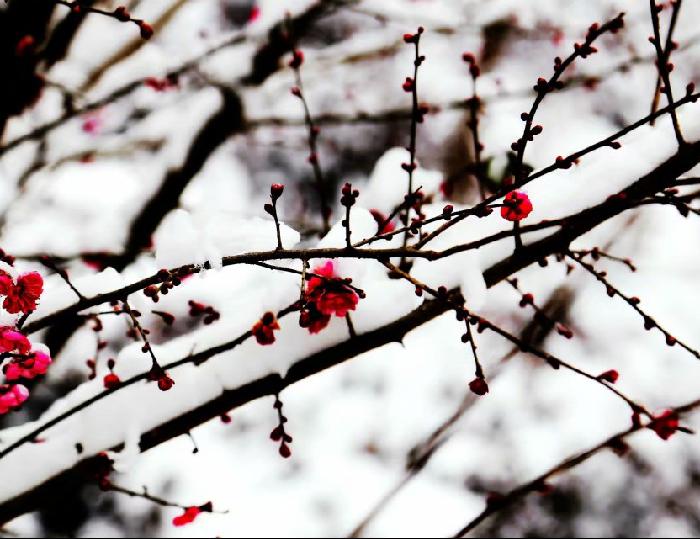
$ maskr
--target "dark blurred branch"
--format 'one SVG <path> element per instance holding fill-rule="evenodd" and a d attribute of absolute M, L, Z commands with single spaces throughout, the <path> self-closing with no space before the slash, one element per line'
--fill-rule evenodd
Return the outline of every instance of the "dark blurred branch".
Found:
<path fill-rule="evenodd" d="M 564 473 L 587 461 L 592 457 L 608 449 L 614 450 L 624 446 L 625 440 L 633 434 L 649 427 L 653 420 L 646 423 L 635 425 L 608 438 L 586 451 L 568 458 L 550 469 L 533 480 L 518 487 L 505 494 L 499 496 L 490 502 L 482 512 L 455 534 L 454 538 L 460 538 L 466 536 L 484 521 L 491 516 L 513 506 L 517 502 L 533 492 L 541 491 L 551 479 Z M 687 414 L 700 408 L 700 399 L 671 409 L 671 411 L 679 416 Z"/>

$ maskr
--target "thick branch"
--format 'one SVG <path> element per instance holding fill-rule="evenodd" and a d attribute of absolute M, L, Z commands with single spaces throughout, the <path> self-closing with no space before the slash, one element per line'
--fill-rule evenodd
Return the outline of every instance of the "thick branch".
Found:
<path fill-rule="evenodd" d="M 294 364 L 284 378 L 273 374 L 258 379 L 236 389 L 223 392 L 219 397 L 142 435 L 140 446 L 143 452 L 153 448 L 237 407 L 260 398 L 277 394 L 282 390 L 315 374 L 344 362 L 358 355 L 392 342 L 401 342 L 407 333 L 446 312 L 449 307 L 445 302 L 429 301 L 412 312 L 396 321 L 364 334 L 359 338 L 346 341 L 312 355 Z M 75 489 L 93 478 L 96 467 L 100 465 L 100 457 L 91 457 L 18 497 L 0 504 L 0 522 L 6 522 L 23 514 L 36 510 L 67 489 Z"/>

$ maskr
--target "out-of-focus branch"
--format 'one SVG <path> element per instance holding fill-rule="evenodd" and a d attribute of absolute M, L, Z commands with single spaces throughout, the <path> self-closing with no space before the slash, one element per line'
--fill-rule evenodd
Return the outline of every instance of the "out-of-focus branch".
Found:
<path fill-rule="evenodd" d="M 489 517 L 512 506 L 517 502 L 531 493 L 541 490 L 549 480 L 574 468 L 605 450 L 619 448 L 624 445 L 626 439 L 633 434 L 650 426 L 654 422 L 653 420 L 646 423 L 639 423 L 606 439 L 588 450 L 568 458 L 550 469 L 533 480 L 518 487 L 505 494 L 499 496 L 488 504 L 484 511 L 472 520 L 453 536 L 459 538 L 466 536 Z M 687 414 L 700 408 L 700 399 L 671 409 L 671 412 L 679 416 Z"/>
<path fill-rule="evenodd" d="M 656 4 L 656 0 L 650 0 L 650 10 L 654 35 L 651 41 L 655 48 L 657 56 L 657 61 L 656 61 L 659 77 L 663 82 L 663 92 L 666 96 L 669 104 L 674 103 L 674 99 L 670 75 L 673 65 L 669 61 L 673 46 L 672 34 L 675 27 L 678 14 L 682 4 L 682 0 L 676 0 L 673 3 L 673 12 L 671 26 L 669 30 L 669 37 L 665 49 L 662 43 L 659 14 L 662 8 Z M 676 110 L 670 112 L 676 138 L 679 145 L 683 145 L 685 142 L 678 119 Z"/>
<path fill-rule="evenodd" d="M 144 41 L 140 39 L 133 39 L 117 51 L 91 72 L 88 78 L 80 87 L 79 92 L 87 92 L 95 86 L 109 69 L 138 52 L 144 46 Z M 182 7 L 186 4 L 187 0 L 177 0 L 167 8 L 165 12 L 152 22 L 153 32 L 159 32 L 172 20 Z"/>

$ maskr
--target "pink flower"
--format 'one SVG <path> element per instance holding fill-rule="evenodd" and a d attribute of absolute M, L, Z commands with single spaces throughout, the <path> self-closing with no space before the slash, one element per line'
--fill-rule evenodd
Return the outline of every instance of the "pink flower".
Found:
<path fill-rule="evenodd" d="M 37 302 L 43 291 L 43 278 L 38 272 L 32 272 L 20 276 L 17 281 L 8 291 L 3 305 L 6 311 L 12 314 L 22 312 L 26 313 L 35 310 Z"/>
<path fill-rule="evenodd" d="M 0 414 L 5 414 L 12 410 L 19 408 L 27 399 L 29 396 L 29 392 L 27 388 L 20 384 L 8 386 L 9 385 L 0 386 Z"/>
<path fill-rule="evenodd" d="M 46 354 L 42 352 L 33 352 L 29 357 L 21 359 L 15 359 L 7 365 L 5 372 L 5 377 L 7 381 L 15 381 L 21 378 L 31 380 L 46 373 L 53 360 Z"/>
<path fill-rule="evenodd" d="M 21 354 L 27 355 L 32 347 L 26 336 L 10 327 L 6 327 L 4 328 L 0 328 L 0 353 L 8 353 L 16 351 Z"/>
<path fill-rule="evenodd" d="M 501 216 L 505 219 L 511 221 L 520 221 L 526 218 L 533 210 L 533 205 L 527 194 L 517 191 L 513 191 L 507 195 L 504 199 L 503 205 L 501 209 Z"/>

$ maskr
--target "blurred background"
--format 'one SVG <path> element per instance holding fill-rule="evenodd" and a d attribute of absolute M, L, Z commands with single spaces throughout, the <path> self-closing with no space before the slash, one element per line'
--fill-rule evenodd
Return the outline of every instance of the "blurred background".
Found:
<path fill-rule="evenodd" d="M 551 75 L 553 57 L 568 55 L 590 25 L 626 12 L 626 30 L 600 40 L 599 53 L 568 70 L 566 89 L 548 98 L 538 117 L 546 131 L 528 148 L 527 163 L 537 169 L 650 113 L 657 78 L 647 2 L 625 0 L 393 0 L 320 3 L 308 0 L 129 0 L 130 12 L 150 22 L 156 31 L 151 41 L 140 40 L 138 29 L 95 14 L 85 17 L 64 56 L 44 66 L 46 85 L 37 102 L 6 125 L 4 144 L 32 135 L 0 156 L 0 247 L 27 260 L 46 253 L 65 258 L 73 276 L 94 271 L 78 258 L 84 253 L 119 253 L 134 240 L 133 221 L 172 170 L 192 158 L 193 143 L 212 117 L 225 110 L 214 129 L 222 142 L 203 153 L 199 167 L 184 184 L 178 205 L 197 218 L 217 215 L 236 220 L 262 217 L 271 182 L 284 182 L 281 217 L 306 239 L 316 237 L 320 224 L 301 104 L 289 91 L 296 81 L 285 62 L 266 73 L 252 61 L 272 25 L 322 4 L 295 37 L 306 58 L 302 71 L 305 97 L 321 129 L 318 154 L 332 194 L 347 180 L 362 188 L 378 177 L 402 176 L 397 149 L 408 144 L 410 99 L 400 86 L 412 71 L 413 51 L 403 43 L 402 34 L 424 27 L 419 95 L 431 110 L 419 130 L 418 154 L 425 193 L 437 201 L 472 204 L 479 192 L 469 171 L 474 159 L 466 100 L 474 91 L 461 54 L 472 51 L 479 60 L 480 132 L 490 182 L 497 186 L 508 173 L 510 144 L 522 131 L 521 112 L 530 108 L 536 78 Z M 475 402 L 468 394 L 469 360 L 453 316 L 442 317 L 409 334 L 404 345 L 387 345 L 291 388 L 283 395 L 295 449 L 291 460 L 282 460 L 267 435 L 276 418 L 269 399 L 232 411 L 231 422 L 213 421 L 140 457 L 115 482 L 188 505 L 210 500 L 227 514 L 203 515 L 185 529 L 170 524 L 177 511 L 89 487 L 67 493 L 40 512 L 11 522 L 2 533 L 54 537 L 186 537 L 347 536 L 443 536 L 452 534 L 482 510 L 488 493 L 506 491 L 629 425 L 629 409 L 600 388 L 517 353 L 493 334 L 480 337 L 481 356 L 490 374 L 491 394 Z M 681 434 L 666 442 L 646 431 L 635 437 L 626 459 L 606 451 L 553 483 L 550 494 L 535 494 L 477 528 L 478 537 L 694 537 L 700 535 L 700 454 L 697 438 Z M 656 410 L 697 398 L 700 364 L 679 348 L 669 348 L 657 334 L 644 332 L 642 322 L 624 303 L 608 298 L 603 287 L 581 271 L 568 276 L 562 264 L 521 271 L 520 283 L 552 319 L 566 323 L 577 336 L 570 341 L 533 322 L 532 310 L 519 308 L 520 294 L 505 282 L 489 291 L 483 314 L 527 340 L 592 372 L 620 371 L 619 387 Z M 648 311 L 690 345 L 700 346 L 696 299 L 700 267 L 699 222 L 666 207 L 627 212 L 581 242 L 581 248 L 605 244 L 616 256 L 633 259 L 637 272 L 617 263 L 601 262 L 611 281 L 631 295 L 641 295 Z M 55 399 L 86 380 L 94 334 L 61 327 L 43 338 L 60 359 L 15 423 L 35 418 Z M 681 93 L 687 82 L 700 80 L 700 3 L 685 2 L 677 27 L 674 77 Z M 368 204 L 385 213 L 393 207 L 380 191 L 367 189 Z M 50 20 L 58 26 L 69 10 L 59 5 Z M 58 119 L 59 125 L 46 133 L 33 131 Z M 95 0 L 94 5 L 114 9 L 119 3 Z M 136 81 L 135 86 L 114 100 L 112 94 Z M 140 264 L 135 255 L 118 263 Z"/>

